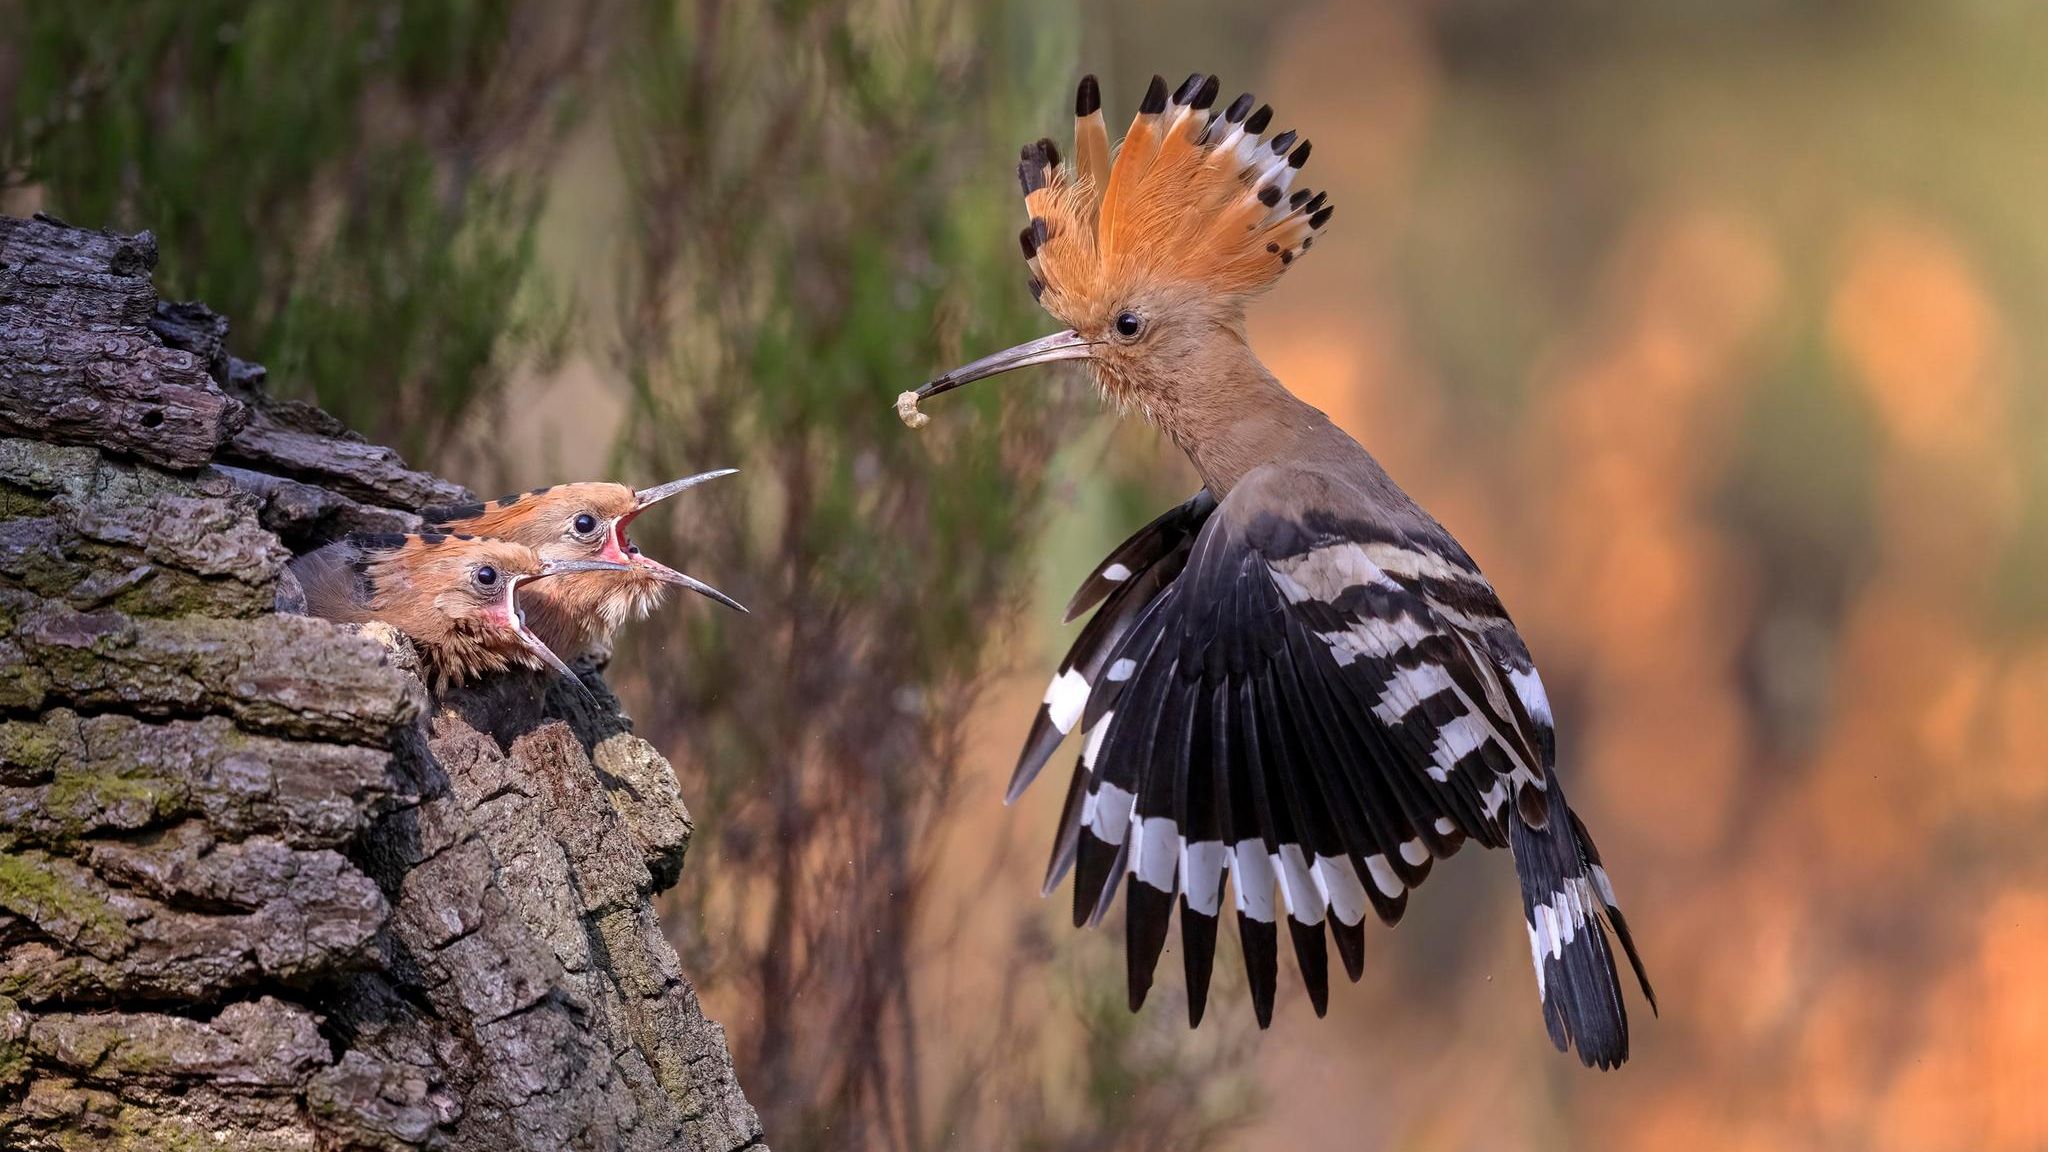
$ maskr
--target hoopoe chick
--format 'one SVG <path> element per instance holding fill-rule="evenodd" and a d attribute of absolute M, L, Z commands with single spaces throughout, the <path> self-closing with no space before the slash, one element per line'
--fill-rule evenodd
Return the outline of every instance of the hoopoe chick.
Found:
<path fill-rule="evenodd" d="M 411 638 L 429 668 L 436 690 L 513 668 L 550 668 L 574 679 L 569 667 L 527 626 L 521 587 L 537 581 L 624 570 L 624 565 L 603 561 L 549 561 L 520 543 L 438 533 L 352 535 L 294 560 L 289 567 L 304 591 L 309 614 L 344 623 L 384 622 Z"/>
<path fill-rule="evenodd" d="M 1100 604 L 1051 681 L 1011 781 L 1010 799 L 1027 787 L 1070 731 L 1085 734 L 1045 879 L 1047 893 L 1072 870 L 1075 924 L 1098 922 L 1124 886 L 1130 1005 L 1143 1003 L 1177 903 L 1192 1025 L 1202 1019 L 1227 878 L 1256 1014 L 1262 1028 L 1272 1013 L 1281 922 L 1317 1013 L 1326 1011 L 1329 937 L 1354 981 L 1362 971 L 1366 914 L 1393 925 L 1433 865 L 1469 839 L 1513 851 L 1545 1025 L 1554 1044 L 1604 1068 L 1626 1060 L 1629 1030 L 1610 935 L 1620 943 L 1652 1008 L 1655 1000 L 1600 857 L 1558 777 L 1552 710 L 1528 649 L 1475 561 L 1353 438 L 1281 385 L 1247 345 L 1245 306 L 1313 245 L 1334 212 L 1325 194 L 1296 186 L 1311 149 L 1293 130 L 1267 136 L 1273 113 L 1246 93 L 1216 114 L 1217 80 L 1197 73 L 1172 95 L 1156 76 L 1113 161 L 1094 77 L 1080 84 L 1073 164 L 1046 139 L 1025 148 L 1019 174 L 1029 221 L 1020 238 L 1034 296 L 1067 329 L 946 373 L 917 390 L 918 400 L 1025 365 L 1080 360 L 1112 404 L 1141 412 L 1187 453 L 1205 488 L 1128 539 L 1094 570 L 1069 606 L 1069 619 Z"/>
<path fill-rule="evenodd" d="M 745 613 L 744 606 L 715 588 L 648 557 L 632 542 L 628 530 L 633 520 L 653 505 L 704 482 L 735 473 L 737 469 L 719 469 L 637 491 L 618 484 L 598 482 L 570 483 L 510 495 L 489 503 L 424 509 L 422 519 L 435 529 L 514 541 L 532 548 L 548 561 L 607 561 L 609 568 L 556 579 L 524 598 L 529 628 L 550 648 L 569 660 L 609 646 L 615 633 L 626 621 L 643 618 L 659 605 L 669 586 L 684 587 Z"/>

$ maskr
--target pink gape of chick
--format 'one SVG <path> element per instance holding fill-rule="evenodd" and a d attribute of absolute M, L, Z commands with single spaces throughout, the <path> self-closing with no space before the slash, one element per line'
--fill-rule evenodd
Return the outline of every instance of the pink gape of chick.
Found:
<path fill-rule="evenodd" d="M 638 491 L 617 484 L 600 482 L 568 483 L 507 496 L 490 503 L 424 509 L 422 518 L 435 529 L 513 541 L 535 549 L 543 559 L 554 561 L 605 561 L 613 567 L 565 577 L 536 590 L 525 600 L 529 627 L 549 647 L 569 660 L 609 646 L 615 633 L 627 620 L 643 618 L 657 606 L 670 586 L 684 587 L 745 613 L 745 607 L 713 587 L 644 555 L 627 534 L 630 523 L 653 505 L 704 482 L 736 473 L 736 469 L 719 469 Z"/>

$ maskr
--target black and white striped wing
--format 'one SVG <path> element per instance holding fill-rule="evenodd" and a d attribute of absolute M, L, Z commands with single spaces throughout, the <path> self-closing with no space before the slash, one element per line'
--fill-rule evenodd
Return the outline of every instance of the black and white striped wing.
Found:
<path fill-rule="evenodd" d="M 1205 488 L 1186 501 L 1153 520 L 1118 546 L 1085 580 L 1068 605 L 1064 620 L 1070 622 L 1099 603 L 1103 605 L 1071 648 L 1048 687 L 1010 782 L 1005 802 L 1012 803 L 1036 777 L 1061 742 L 1078 725 L 1093 685 L 1098 685 L 1112 655 L 1143 608 L 1182 570 L 1197 534 L 1218 503 Z"/>
<path fill-rule="evenodd" d="M 1180 908 L 1191 1022 L 1202 1016 L 1227 876 L 1260 1025 L 1270 1022 L 1282 919 L 1317 1012 L 1327 1007 L 1326 925 L 1353 980 L 1362 972 L 1364 912 L 1394 923 L 1435 859 L 1455 851 L 1466 836 L 1502 846 L 1508 801 L 1541 820 L 1548 715 L 1532 671 L 1516 679 L 1512 628 L 1468 558 L 1357 524 L 1267 510 L 1249 480 L 1200 523 L 1199 531 L 1120 583 L 1062 668 L 1083 674 L 1055 718 L 1078 716 L 1085 739 L 1048 873 L 1047 890 L 1072 866 L 1077 924 L 1100 919 L 1126 878 L 1129 985 L 1134 1008 L 1148 992 L 1175 902 Z M 1026 781 L 1053 749 L 1035 734 L 1018 768 Z"/>

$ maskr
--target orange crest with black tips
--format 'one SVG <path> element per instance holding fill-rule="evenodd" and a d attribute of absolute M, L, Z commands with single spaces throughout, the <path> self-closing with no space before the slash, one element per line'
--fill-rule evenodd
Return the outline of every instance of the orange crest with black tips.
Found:
<path fill-rule="evenodd" d="M 1084 327 L 1136 286 L 1181 284 L 1222 300 L 1242 299 L 1272 285 L 1334 213 L 1326 195 L 1292 187 L 1311 150 L 1292 130 L 1267 138 L 1273 112 L 1246 93 L 1220 113 L 1211 112 L 1218 93 L 1217 78 L 1197 73 L 1169 98 L 1164 81 L 1155 75 L 1138 114 L 1112 160 L 1097 81 L 1089 75 L 1079 85 L 1073 164 L 1064 164 L 1050 139 L 1025 147 L 1018 172 L 1031 220 L 1019 239 L 1032 273 L 1032 289 L 1045 309 L 1069 325 Z"/>

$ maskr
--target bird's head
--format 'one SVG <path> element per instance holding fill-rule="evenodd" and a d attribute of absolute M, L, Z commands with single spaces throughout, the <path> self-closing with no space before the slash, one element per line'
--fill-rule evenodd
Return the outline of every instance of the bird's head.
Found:
<path fill-rule="evenodd" d="M 448 531 L 513 541 L 536 550 L 545 561 L 600 561 L 612 566 L 552 582 L 537 596 L 551 610 L 593 626 L 590 631 L 605 637 L 627 619 L 653 609 L 668 586 L 683 586 L 743 612 L 746 608 L 717 589 L 646 556 L 630 538 L 629 527 L 636 517 L 661 501 L 711 479 L 733 474 L 737 469 L 719 469 L 641 490 L 606 482 L 568 483 L 511 495 L 489 503 L 427 509 L 421 514 L 427 523 Z"/>
<path fill-rule="evenodd" d="M 571 676 L 565 663 L 527 627 L 521 588 L 540 580 L 624 572 L 626 565 L 604 560 L 545 558 L 530 546 L 507 540 L 428 532 L 415 534 L 374 534 L 349 537 L 358 598 L 365 614 L 409 634 L 440 678 L 456 683 L 511 667 L 550 668 Z"/>
<path fill-rule="evenodd" d="M 1293 187 L 1311 147 L 1292 130 L 1268 137 L 1272 112 L 1245 93 L 1220 112 L 1213 111 L 1219 89 L 1216 77 L 1195 73 L 1169 98 L 1164 80 L 1156 76 L 1112 163 L 1096 78 L 1084 77 L 1077 96 L 1074 157 L 1066 164 L 1049 138 L 1025 147 L 1018 171 L 1029 219 L 1020 239 L 1035 297 L 1067 329 L 970 363 L 931 381 L 917 391 L 920 399 L 1011 369 L 1063 360 L 1086 361 L 1109 400 L 1156 416 L 1183 401 L 1191 383 L 1216 379 L 1215 358 L 1243 351 L 1243 314 L 1247 299 L 1273 284 L 1333 215 L 1326 195 Z"/>

